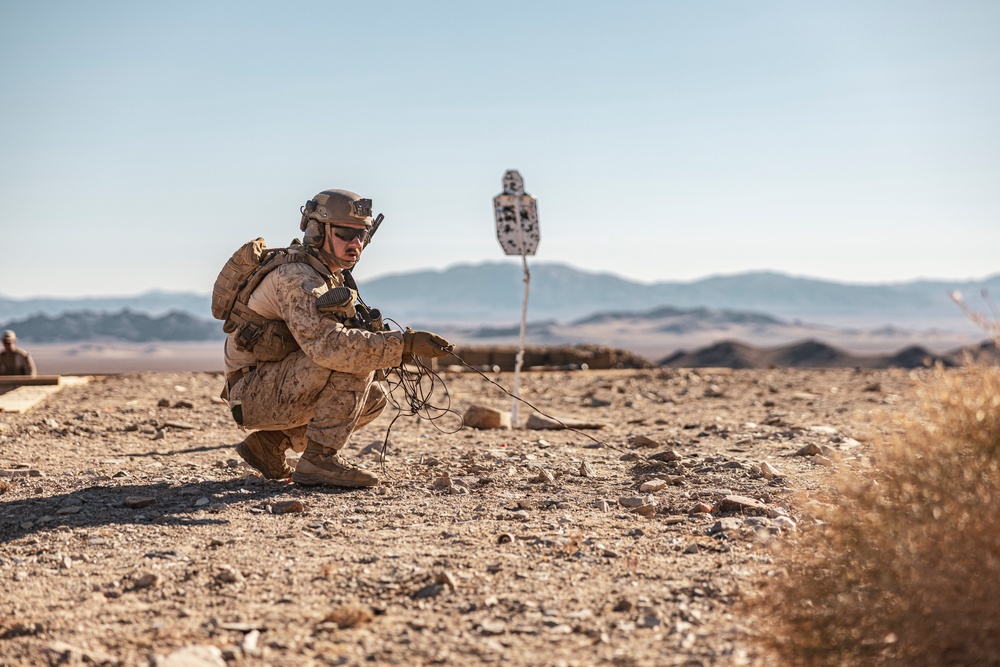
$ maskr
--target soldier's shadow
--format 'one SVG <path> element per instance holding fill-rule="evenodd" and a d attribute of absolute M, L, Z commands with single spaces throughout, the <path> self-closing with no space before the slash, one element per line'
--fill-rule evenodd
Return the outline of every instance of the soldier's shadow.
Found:
<path fill-rule="evenodd" d="M 31 534 L 63 527 L 74 529 L 96 529 L 109 526 L 136 525 L 188 526 L 203 525 L 225 525 L 231 522 L 234 512 L 267 515 L 274 503 L 301 498 L 303 489 L 295 485 L 248 476 L 219 481 L 213 480 L 184 484 L 165 482 L 126 484 L 100 484 L 57 495 L 29 497 L 0 503 L 0 545 Z M 21 483 L 31 484 L 30 478 Z"/>

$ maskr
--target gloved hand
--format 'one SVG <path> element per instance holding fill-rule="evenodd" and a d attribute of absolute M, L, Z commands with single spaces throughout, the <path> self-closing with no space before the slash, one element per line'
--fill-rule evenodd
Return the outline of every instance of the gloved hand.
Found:
<path fill-rule="evenodd" d="M 452 352 L 454 347 L 450 342 L 434 333 L 426 331 L 417 331 L 407 328 L 404 332 L 403 360 L 409 362 L 416 356 L 433 358 L 444 356 Z"/>

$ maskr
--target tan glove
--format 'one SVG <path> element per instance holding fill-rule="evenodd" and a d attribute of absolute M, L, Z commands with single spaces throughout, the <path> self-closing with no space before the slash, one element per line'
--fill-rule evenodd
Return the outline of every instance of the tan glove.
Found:
<path fill-rule="evenodd" d="M 419 356 L 432 358 L 445 356 L 453 351 L 454 347 L 451 343 L 442 337 L 427 331 L 416 331 L 408 328 L 404 331 L 403 344 L 403 361 L 411 362 L 415 356 Z"/>

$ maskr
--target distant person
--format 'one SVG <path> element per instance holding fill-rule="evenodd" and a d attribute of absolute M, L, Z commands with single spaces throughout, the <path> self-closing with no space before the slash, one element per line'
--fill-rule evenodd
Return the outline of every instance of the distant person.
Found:
<path fill-rule="evenodd" d="M 254 431 L 235 448 L 242 459 L 268 479 L 292 478 L 297 484 L 361 487 L 376 485 L 377 476 L 338 454 L 354 432 L 375 419 L 388 403 L 385 391 L 375 371 L 395 366 L 415 356 L 440 357 L 452 351 L 449 341 L 428 331 L 385 331 L 378 311 L 369 310 L 358 297 L 356 284 L 350 273 L 384 217 L 371 218 L 371 201 L 347 190 L 325 190 L 301 207 L 300 229 L 305 235 L 287 248 L 262 252 L 263 238 L 242 247 L 225 266 L 213 290 L 213 315 L 227 321 L 223 328 L 229 335 L 225 344 L 226 386 L 223 392 L 238 424 Z M 289 448 L 303 452 L 294 471 L 287 465 L 285 453 Z"/>
<path fill-rule="evenodd" d="M 16 333 L 11 330 L 5 330 L 2 336 L 2 342 L 3 350 L 0 354 L 0 375 L 15 375 L 36 376 L 36 369 L 30 353 L 16 346 Z"/>

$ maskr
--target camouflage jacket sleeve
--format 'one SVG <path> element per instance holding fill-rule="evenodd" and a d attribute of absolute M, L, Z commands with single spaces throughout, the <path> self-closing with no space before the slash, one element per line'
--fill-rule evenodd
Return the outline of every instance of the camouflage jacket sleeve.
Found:
<path fill-rule="evenodd" d="M 282 266 L 269 273 L 251 297 L 248 304 L 250 308 L 267 318 L 283 320 L 306 355 L 317 364 L 332 370 L 357 375 L 366 374 L 376 369 L 398 365 L 401 361 L 403 342 L 402 332 L 377 333 L 346 327 L 336 319 L 320 314 L 316 304 L 317 298 L 328 290 L 325 281 L 315 270 L 304 264 L 294 263 Z"/>

